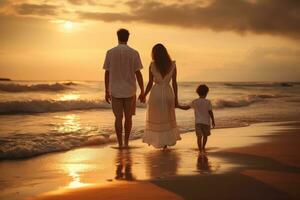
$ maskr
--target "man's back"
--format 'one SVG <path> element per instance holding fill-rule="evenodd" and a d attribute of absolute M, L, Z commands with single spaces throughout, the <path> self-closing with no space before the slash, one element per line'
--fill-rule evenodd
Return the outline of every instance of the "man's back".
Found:
<path fill-rule="evenodd" d="M 110 91 L 112 96 L 118 98 L 125 98 L 130 97 L 135 95 L 136 91 L 136 84 L 135 71 L 142 69 L 142 66 L 139 54 L 137 51 L 125 44 L 119 44 L 119 45 L 109 50 L 106 55 L 105 61 L 103 67 L 105 70 L 109 70 L 110 81 L 109 83 Z"/>

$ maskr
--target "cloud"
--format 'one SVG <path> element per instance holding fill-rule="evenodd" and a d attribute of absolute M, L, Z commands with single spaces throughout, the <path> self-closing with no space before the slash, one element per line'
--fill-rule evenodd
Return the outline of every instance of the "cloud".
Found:
<path fill-rule="evenodd" d="M 108 13 L 90 12 L 78 12 L 78 13 L 82 19 L 99 20 L 107 22 L 119 21 L 126 22 L 136 21 L 136 16 L 130 15 L 131 14 L 121 13 Z"/>
<path fill-rule="evenodd" d="M 76 5 L 81 5 L 85 4 L 96 5 L 96 2 L 93 0 L 68 0 L 69 3 Z"/>
<path fill-rule="evenodd" d="M 3 6 L 4 6 L 10 3 L 8 0 L 1 0 L 0 3 L 0 7 Z"/>
<path fill-rule="evenodd" d="M 16 13 L 20 15 L 30 15 L 47 16 L 53 16 L 57 15 L 57 12 L 58 6 L 46 4 L 34 4 L 24 3 L 22 4 L 16 5 L 15 8 Z"/>
<path fill-rule="evenodd" d="M 272 47 L 257 47 L 248 51 L 248 52 L 242 60 L 238 61 L 231 62 L 225 63 L 224 68 L 226 71 L 236 75 L 236 77 L 247 77 L 247 79 L 252 80 L 264 81 L 269 80 L 276 81 L 280 80 L 289 81 L 300 81 L 300 59 L 299 61 L 300 53 L 300 49 L 298 48 L 282 47 L 274 46 Z"/>
<path fill-rule="evenodd" d="M 113 4 L 117 2 L 112 3 L 112 1 L 109 2 L 111 3 L 104 3 L 100 1 L 94 0 L 67 0 L 70 4 L 78 6 L 87 4 L 92 6 L 96 6 L 111 7 L 115 7 L 115 4 Z"/>
<path fill-rule="evenodd" d="M 216 31 L 232 31 L 243 34 L 249 32 L 260 34 L 266 34 L 279 35 L 300 39 L 300 0 L 259 0 L 255 1 L 245 0 L 214 0 L 204 6 L 200 1 L 194 1 L 187 3 L 174 3 L 168 4 L 157 1 L 130 0 L 126 4 L 129 8 L 130 12 L 108 13 L 94 12 L 90 13 L 86 12 L 78 12 L 79 16 L 84 19 L 100 20 L 109 22 L 114 21 L 134 22 L 137 21 L 155 24 L 170 25 L 188 28 L 207 28 Z"/>

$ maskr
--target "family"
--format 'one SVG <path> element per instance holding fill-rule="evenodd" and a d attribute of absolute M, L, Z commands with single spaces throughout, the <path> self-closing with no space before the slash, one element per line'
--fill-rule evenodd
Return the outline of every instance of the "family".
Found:
<path fill-rule="evenodd" d="M 138 97 L 141 103 L 146 103 L 146 99 L 148 95 L 146 121 L 143 137 L 143 142 L 156 148 L 161 148 L 165 149 L 169 146 L 175 145 L 177 141 L 181 139 L 176 122 L 175 108 L 179 108 L 185 110 L 194 109 L 195 119 L 195 129 L 197 137 L 198 150 L 204 153 L 208 135 L 210 135 L 211 123 L 213 128 L 215 125 L 211 102 L 206 97 L 210 89 L 204 84 L 199 85 L 195 92 L 200 96 L 187 105 L 180 105 L 178 101 L 177 73 L 176 64 L 170 57 L 164 45 L 160 44 L 156 44 L 152 49 L 152 61 L 149 67 L 149 80 L 145 90 L 142 75 L 140 71 L 143 68 L 141 60 L 138 52 L 126 44 L 129 38 L 129 31 L 125 29 L 119 29 L 117 32 L 118 42 L 117 46 L 107 51 L 103 67 L 105 71 L 105 100 L 112 104 L 112 108 L 115 118 L 115 130 L 117 137 L 119 148 L 127 148 L 132 127 L 132 116 L 135 115 L 136 107 L 136 83 L 137 81 L 141 92 Z M 124 128 L 125 133 L 124 144 L 122 133 Z M 172 86 L 169 84 L 172 80 Z M 123 125 L 123 117 L 124 118 L 124 127 Z"/>

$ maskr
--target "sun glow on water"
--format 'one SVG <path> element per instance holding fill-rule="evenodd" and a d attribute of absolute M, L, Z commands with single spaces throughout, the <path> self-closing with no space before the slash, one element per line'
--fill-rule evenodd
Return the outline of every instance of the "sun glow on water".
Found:
<path fill-rule="evenodd" d="M 80 95 L 76 94 L 64 94 L 63 96 L 59 97 L 59 100 L 63 101 L 78 100 L 80 97 Z"/>

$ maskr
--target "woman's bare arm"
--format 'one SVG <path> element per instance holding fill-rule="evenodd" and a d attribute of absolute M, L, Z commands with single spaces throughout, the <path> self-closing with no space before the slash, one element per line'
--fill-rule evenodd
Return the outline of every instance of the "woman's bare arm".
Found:
<path fill-rule="evenodd" d="M 177 77 L 177 71 L 176 66 L 173 67 L 175 67 L 173 71 L 172 80 L 172 85 L 175 97 L 175 107 L 178 107 L 178 92 Z"/>
<path fill-rule="evenodd" d="M 178 108 L 183 110 L 187 110 L 191 109 L 191 106 L 187 105 L 178 105 Z"/>
<path fill-rule="evenodd" d="M 151 71 L 151 69 L 149 66 L 149 79 L 148 83 L 146 87 L 145 94 L 145 99 L 146 97 L 150 91 L 153 85 L 153 75 Z"/>

